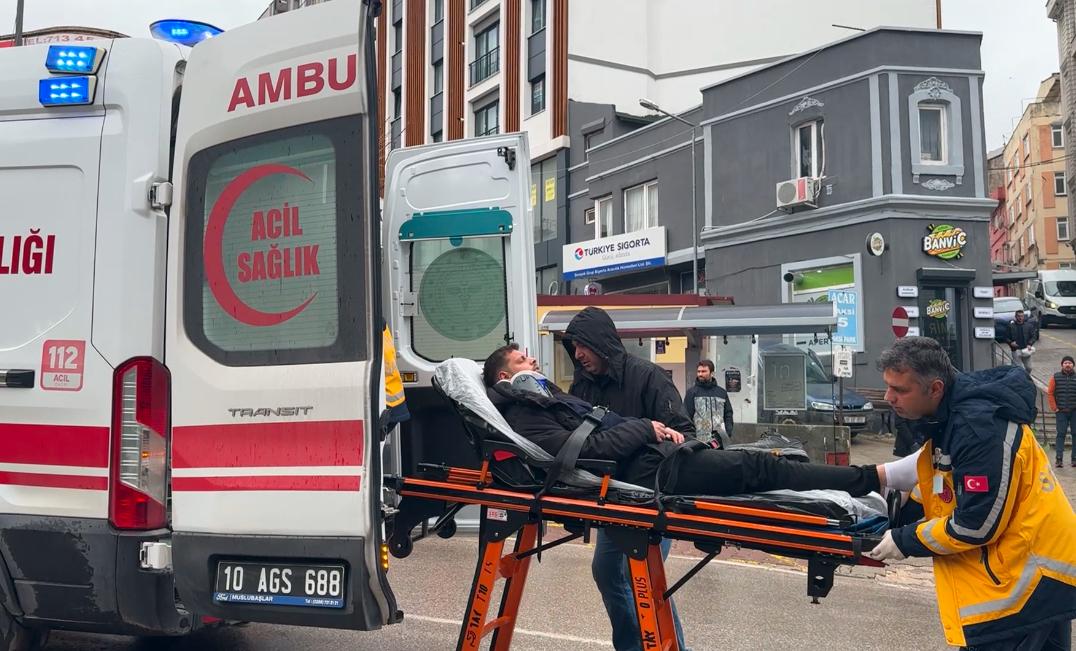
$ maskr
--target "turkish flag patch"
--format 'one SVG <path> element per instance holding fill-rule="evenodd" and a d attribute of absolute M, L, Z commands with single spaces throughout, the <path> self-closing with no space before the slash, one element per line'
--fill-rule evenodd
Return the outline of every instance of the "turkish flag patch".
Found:
<path fill-rule="evenodd" d="M 988 492 L 989 489 L 987 476 L 978 475 L 976 476 L 969 475 L 964 477 L 964 488 L 966 492 L 973 493 L 981 493 Z"/>

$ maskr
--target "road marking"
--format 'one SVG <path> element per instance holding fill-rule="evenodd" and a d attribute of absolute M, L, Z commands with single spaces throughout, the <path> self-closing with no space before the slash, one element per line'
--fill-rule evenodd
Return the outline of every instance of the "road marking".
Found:
<path fill-rule="evenodd" d="M 1076 349 L 1076 344 L 1071 343 L 1047 333 L 1043 332 L 1042 336 L 1050 339 L 1058 343 L 1071 348 Z"/>
<path fill-rule="evenodd" d="M 611 648 L 613 646 L 611 641 L 598 639 L 580 637 L 571 635 L 545 632 L 526 629 L 516 628 L 514 632 L 515 635 L 525 635 L 576 644 L 586 644 Z M 457 620 L 419 615 L 407 613 L 404 618 L 405 622 L 409 619 L 433 623 L 450 625 L 459 629 L 461 622 Z"/>

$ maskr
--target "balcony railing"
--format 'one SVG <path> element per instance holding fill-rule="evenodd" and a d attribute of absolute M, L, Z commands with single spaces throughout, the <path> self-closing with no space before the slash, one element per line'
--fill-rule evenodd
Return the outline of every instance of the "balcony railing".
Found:
<path fill-rule="evenodd" d="M 473 86 L 490 77 L 499 71 L 499 48 L 493 48 L 493 49 L 474 60 L 470 65 L 470 85 Z"/>

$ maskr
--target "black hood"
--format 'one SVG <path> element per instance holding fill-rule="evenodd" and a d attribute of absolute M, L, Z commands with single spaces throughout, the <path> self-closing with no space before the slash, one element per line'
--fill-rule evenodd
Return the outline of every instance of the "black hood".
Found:
<path fill-rule="evenodd" d="M 607 374 L 619 379 L 621 368 L 626 351 L 617 333 L 615 325 L 608 313 L 599 308 L 591 306 L 584 309 L 573 318 L 566 329 L 563 344 L 574 364 L 577 373 L 587 373 L 575 358 L 575 343 L 577 342 L 594 351 L 605 360 L 608 368 Z"/>

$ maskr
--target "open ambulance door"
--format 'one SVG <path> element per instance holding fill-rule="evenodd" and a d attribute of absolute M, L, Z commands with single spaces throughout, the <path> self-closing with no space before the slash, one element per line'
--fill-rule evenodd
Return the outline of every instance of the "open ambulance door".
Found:
<path fill-rule="evenodd" d="M 537 353 L 537 334 L 532 223 L 530 207 L 530 160 L 526 135 L 515 133 L 392 151 L 387 159 L 383 238 L 387 260 L 386 298 L 411 420 L 402 423 L 400 454 L 402 472 L 412 474 L 422 462 L 478 468 L 478 459 L 468 443 L 457 416 L 431 386 L 432 372 L 438 363 L 452 357 L 466 357 L 481 362 L 495 349 L 513 341 L 532 355 Z"/>
<path fill-rule="evenodd" d="M 372 15 L 366 2 L 338 0 L 258 21 L 196 45 L 188 62 L 176 144 L 176 197 L 170 228 L 166 362 L 171 374 L 171 521 L 176 584 L 181 602 L 194 613 L 227 619 L 370 630 L 400 619 L 381 561 L 382 526 L 378 419 L 381 379 L 381 297 Z"/>

